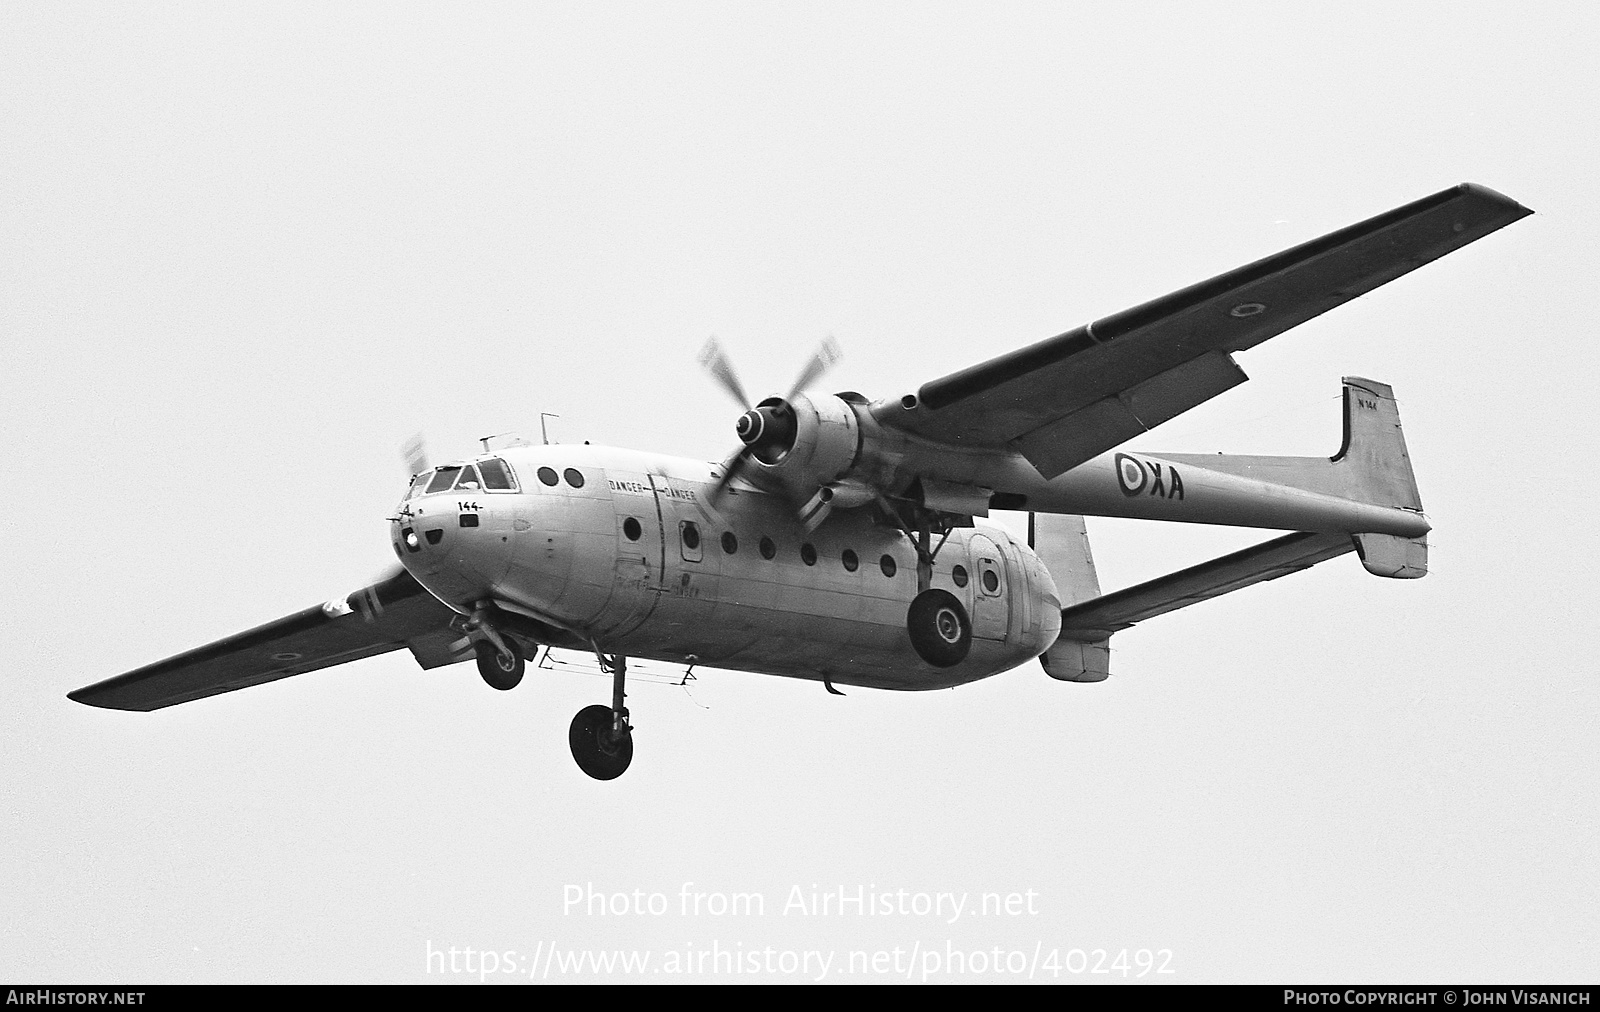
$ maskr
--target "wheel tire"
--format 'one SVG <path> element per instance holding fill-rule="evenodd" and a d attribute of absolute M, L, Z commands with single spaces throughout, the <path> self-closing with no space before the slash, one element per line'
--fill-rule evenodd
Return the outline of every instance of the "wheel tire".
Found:
<path fill-rule="evenodd" d="M 965 659 L 971 649 L 972 635 L 971 624 L 965 609 L 955 596 L 944 590 L 930 589 L 918 595 L 908 609 L 907 627 L 913 647 L 921 658 L 931 665 L 941 668 L 953 667 Z"/>
<path fill-rule="evenodd" d="M 525 671 L 525 660 L 520 654 L 514 655 L 510 664 L 490 642 L 480 641 L 475 644 L 478 669 L 483 680 L 494 689 L 505 691 L 516 687 L 521 681 Z"/>
<path fill-rule="evenodd" d="M 614 713 L 609 705 L 597 704 L 581 709 L 573 719 L 569 731 L 569 745 L 577 765 L 590 777 L 600 780 L 611 780 L 620 776 L 630 765 L 633 753 L 633 745 L 630 728 L 617 742 L 609 742 Z"/>

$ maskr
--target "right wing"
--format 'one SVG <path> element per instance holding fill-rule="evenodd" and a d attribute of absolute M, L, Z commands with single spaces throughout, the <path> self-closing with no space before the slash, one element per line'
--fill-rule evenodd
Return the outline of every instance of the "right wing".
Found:
<path fill-rule="evenodd" d="M 1050 479 L 1225 391 L 1246 378 L 1231 357 L 1533 212 L 1495 191 L 1473 184 L 1462 184 L 1182 290 L 922 385 L 917 396 L 876 402 L 871 411 L 879 423 L 941 443 L 1018 452 Z"/>
<path fill-rule="evenodd" d="M 407 647 L 425 669 L 471 656 L 461 645 L 464 636 L 450 627 L 456 613 L 425 590 L 409 573 L 403 571 L 347 596 L 112 678 L 72 691 L 67 698 L 90 705 L 123 710 L 149 711 Z"/>

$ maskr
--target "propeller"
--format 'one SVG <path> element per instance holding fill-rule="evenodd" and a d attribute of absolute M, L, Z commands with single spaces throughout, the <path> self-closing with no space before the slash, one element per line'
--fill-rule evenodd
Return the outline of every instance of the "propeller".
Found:
<path fill-rule="evenodd" d="M 425 441 L 423 435 L 419 432 L 408 438 L 400 447 L 400 451 L 411 477 L 429 469 L 429 464 Z"/>
<path fill-rule="evenodd" d="M 729 395 L 746 411 L 736 422 L 736 432 L 743 445 L 725 460 L 708 496 L 713 506 L 719 503 L 727 488 L 745 467 L 748 459 L 753 456 L 768 463 L 775 463 L 774 450 L 778 455 L 792 443 L 796 428 L 795 416 L 789 401 L 834 366 L 843 356 L 836 341 L 830 336 L 821 342 L 782 398 L 772 398 L 753 407 L 728 357 L 715 337 L 710 338 L 700 353 L 699 362 Z"/>
<path fill-rule="evenodd" d="M 699 355 L 700 363 L 735 401 L 743 408 L 750 408 L 750 400 L 745 392 L 729 359 L 716 338 L 711 336 Z"/>

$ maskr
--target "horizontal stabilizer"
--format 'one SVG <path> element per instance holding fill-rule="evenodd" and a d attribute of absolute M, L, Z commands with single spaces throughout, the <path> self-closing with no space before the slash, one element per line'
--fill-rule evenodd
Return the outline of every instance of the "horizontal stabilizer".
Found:
<path fill-rule="evenodd" d="M 1092 643 L 1105 640 L 1113 633 L 1147 619 L 1262 582 L 1288 575 L 1348 552 L 1355 547 L 1349 535 L 1296 532 L 1169 575 L 1062 610 L 1061 639 Z"/>

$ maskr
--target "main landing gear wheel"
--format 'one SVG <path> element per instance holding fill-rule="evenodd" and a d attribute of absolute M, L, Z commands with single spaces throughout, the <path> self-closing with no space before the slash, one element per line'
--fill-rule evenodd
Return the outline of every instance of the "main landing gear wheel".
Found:
<path fill-rule="evenodd" d="M 475 644 L 477 663 L 480 674 L 486 683 L 497 690 L 510 690 L 518 685 L 525 673 L 525 659 L 519 654 L 503 655 L 491 642 L 480 641 Z"/>
<path fill-rule="evenodd" d="M 631 730 L 624 715 L 621 721 L 622 728 L 619 735 L 616 730 L 616 714 L 612 707 L 597 703 L 580 710 L 572 721 L 569 732 L 569 742 L 572 754 L 579 767 L 590 777 L 600 780 L 610 780 L 619 777 L 630 765 L 633 753 Z"/>
<path fill-rule="evenodd" d="M 955 596 L 944 590 L 930 589 L 918 594 L 908 609 L 907 626 L 912 644 L 918 655 L 933 666 L 943 668 L 953 667 L 966 658 L 971 646 L 972 636 L 971 625 L 965 609 Z"/>

